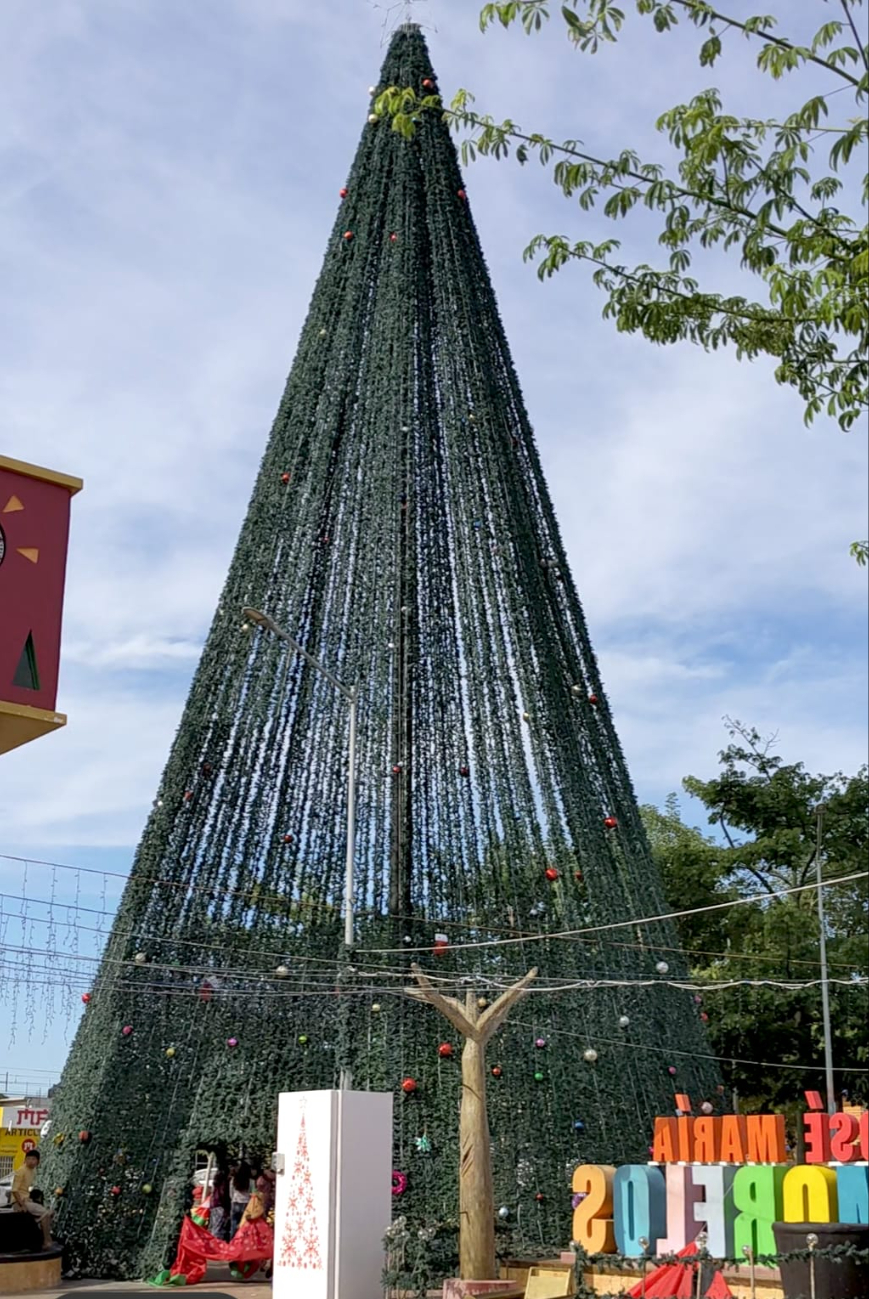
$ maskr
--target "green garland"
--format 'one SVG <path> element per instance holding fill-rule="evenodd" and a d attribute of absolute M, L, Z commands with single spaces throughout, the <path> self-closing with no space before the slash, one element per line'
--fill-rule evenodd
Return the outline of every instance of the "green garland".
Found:
<path fill-rule="evenodd" d="M 409 141 L 376 117 L 365 126 L 232 563 L 111 936 L 53 1106 L 55 1144 L 46 1151 L 44 1185 L 56 1188 L 57 1223 L 83 1275 L 127 1278 L 155 1274 L 172 1258 L 197 1150 L 272 1152 L 279 1090 L 332 1087 L 349 1066 L 357 1087 L 395 1092 L 394 1165 L 409 1181 L 395 1208 L 415 1230 L 456 1219 L 460 1068 L 438 1051 L 448 1029 L 402 994 L 414 959 L 450 988 L 488 998 L 534 964 L 541 973 L 522 1015 L 492 1043 L 489 1105 L 498 1203 L 538 1225 L 542 1240 L 569 1237 L 571 1168 L 578 1162 L 644 1162 L 654 1115 L 672 1111 L 677 1090 L 723 1105 L 695 998 L 674 985 L 688 974 L 672 922 L 600 928 L 667 911 L 560 535 L 448 129 L 428 112 Z M 355 951 L 342 949 L 348 718 L 344 699 L 276 636 L 242 623 L 242 606 L 263 609 L 359 693 Z M 394 34 L 379 85 L 437 86 L 420 30 L 408 24 Z M 605 485 L 577 482 L 577 500 Z M 592 928 L 572 942 L 549 935 Z"/>

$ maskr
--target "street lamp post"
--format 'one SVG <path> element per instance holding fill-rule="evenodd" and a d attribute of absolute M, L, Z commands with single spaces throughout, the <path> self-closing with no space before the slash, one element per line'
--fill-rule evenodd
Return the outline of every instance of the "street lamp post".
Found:
<path fill-rule="evenodd" d="M 355 858 L 356 782 L 356 756 L 358 691 L 356 686 L 348 687 L 342 684 L 320 661 L 311 654 L 292 636 L 267 615 L 256 609 L 245 607 L 242 612 L 247 621 L 268 631 L 287 643 L 326 679 L 339 692 L 349 705 L 349 736 L 347 802 L 347 825 L 345 871 L 345 890 L 344 943 L 348 956 L 354 941 L 354 880 Z M 342 1087 L 349 1087 L 351 1079 L 348 1071 L 342 1070 Z"/>
<path fill-rule="evenodd" d="M 819 926 L 819 939 L 821 974 L 822 1017 L 823 1027 L 827 1108 L 829 1114 L 835 1113 L 836 1105 L 832 1056 L 832 1040 L 826 943 L 826 928 L 823 893 L 822 857 L 823 839 L 823 822 L 826 806 L 822 803 L 816 808 L 817 826 L 815 856 L 817 891 L 817 903 Z"/>

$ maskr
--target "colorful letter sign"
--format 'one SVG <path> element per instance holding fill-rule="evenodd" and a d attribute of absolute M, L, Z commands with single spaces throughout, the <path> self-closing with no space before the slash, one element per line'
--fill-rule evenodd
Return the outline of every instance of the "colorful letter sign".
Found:
<path fill-rule="evenodd" d="M 55 712 L 58 678 L 62 612 L 71 496 L 81 489 L 81 480 L 0 456 L 0 754 L 65 724 L 66 717 Z"/>

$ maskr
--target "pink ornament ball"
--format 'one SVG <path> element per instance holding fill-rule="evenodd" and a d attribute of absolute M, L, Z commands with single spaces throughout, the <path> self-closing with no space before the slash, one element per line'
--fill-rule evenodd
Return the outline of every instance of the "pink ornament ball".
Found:
<path fill-rule="evenodd" d="M 546 1039 L 540 1037 L 536 1039 L 535 1045 L 537 1049 L 541 1049 L 545 1048 L 546 1044 Z"/>
<path fill-rule="evenodd" d="M 132 1025 L 124 1025 L 121 1031 L 123 1036 L 128 1037 L 133 1033 L 133 1029 Z"/>
<path fill-rule="evenodd" d="M 232 1048 L 237 1047 L 238 1043 L 238 1039 L 234 1037 L 228 1038 L 226 1043 L 227 1047 Z"/>
<path fill-rule="evenodd" d="M 671 1076 L 675 1076 L 677 1072 L 676 1066 L 668 1066 L 668 1072 Z"/>

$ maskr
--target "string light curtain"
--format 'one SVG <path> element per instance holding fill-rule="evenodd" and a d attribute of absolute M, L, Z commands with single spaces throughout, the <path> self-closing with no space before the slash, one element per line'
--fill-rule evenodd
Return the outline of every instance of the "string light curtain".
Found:
<path fill-rule="evenodd" d="M 57 1189 L 58 1227 L 84 1274 L 127 1278 L 155 1272 L 173 1252 L 197 1148 L 272 1150 L 279 1090 L 334 1087 L 345 1068 L 357 1087 L 395 1091 L 396 1210 L 427 1229 L 456 1223 L 460 1043 L 436 1014 L 402 996 L 414 960 L 449 991 L 485 1000 L 536 964 L 539 988 L 490 1046 L 489 1100 L 499 1216 L 550 1242 L 570 1241 L 570 1171 L 578 1161 L 646 1160 L 653 1116 L 673 1111 L 675 1092 L 722 1104 L 695 994 L 668 985 L 687 973 L 672 922 L 576 943 L 547 933 L 667 911 L 570 571 L 447 125 L 427 111 L 408 141 L 371 113 L 347 179 L 319 278 L 222 595 L 105 954 L 56 1097 L 44 1181 Z M 340 694 L 277 636 L 243 621 L 242 607 L 262 609 L 359 694 L 355 952 L 342 952 L 349 710 Z M 405 24 L 393 36 L 376 90 L 395 84 L 432 94 L 437 83 L 421 31 Z M 587 979 L 622 984 L 554 994 L 552 985 Z"/>

